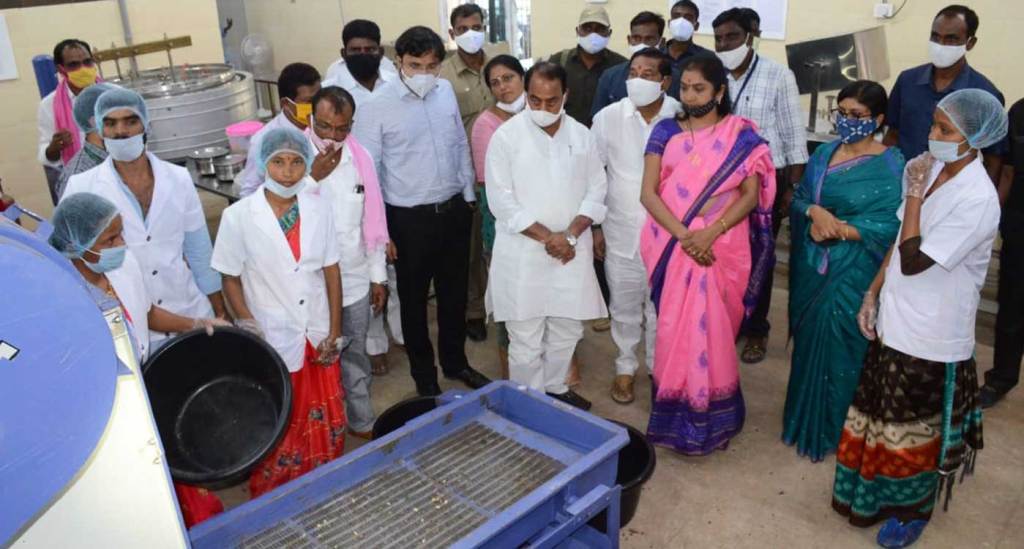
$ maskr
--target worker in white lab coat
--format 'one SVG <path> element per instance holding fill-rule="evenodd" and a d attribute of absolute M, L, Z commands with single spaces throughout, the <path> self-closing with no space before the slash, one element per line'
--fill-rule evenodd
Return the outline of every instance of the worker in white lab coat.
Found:
<path fill-rule="evenodd" d="M 130 90 L 118 88 L 103 93 L 97 101 L 95 118 L 109 156 L 100 166 L 74 176 L 69 180 L 62 200 L 82 191 L 100 195 L 116 205 L 124 223 L 124 238 L 143 270 L 147 290 L 155 304 L 173 313 L 188 317 L 227 317 L 218 274 L 210 268 L 211 243 L 201 203 L 187 170 L 161 160 L 145 151 L 145 137 L 148 126 L 148 114 L 141 96 Z M 154 349 L 171 334 L 151 329 L 150 340 Z"/>
<path fill-rule="evenodd" d="M 682 109 L 679 101 L 665 94 L 671 84 L 672 60 L 668 55 L 654 48 L 647 48 L 633 55 L 628 68 L 627 97 L 607 106 L 595 115 L 591 129 L 608 175 L 607 217 L 600 228 L 594 227 L 595 253 L 603 261 L 610 292 L 611 335 L 619 351 L 615 361 L 616 375 L 609 394 L 616 403 L 627 404 L 634 400 L 634 376 L 640 364 L 635 351 L 641 339 L 645 339 L 647 372 L 653 372 L 656 319 L 654 307 L 651 301 L 646 269 L 639 252 L 640 234 L 648 215 L 640 200 L 640 194 L 644 169 L 644 151 L 653 127 L 661 121 L 673 117 Z"/>
<path fill-rule="evenodd" d="M 590 226 L 605 219 L 606 175 L 590 130 L 565 115 L 566 75 L 564 68 L 551 63 L 538 63 L 526 73 L 527 109 L 502 125 L 493 135 L 486 157 L 486 197 L 496 220 L 496 238 L 492 257 L 487 302 L 496 321 L 504 321 L 510 336 L 509 357 L 510 378 L 578 407 L 588 409 L 591 403 L 567 387 L 565 380 L 572 354 L 583 333 L 582 321 L 608 315 L 593 267 L 593 242 Z"/>
<path fill-rule="evenodd" d="M 347 421 L 342 398 L 339 359 L 342 335 L 342 284 L 335 228 L 330 204 L 309 177 L 314 155 L 308 137 L 294 128 L 277 128 L 264 135 L 259 156 L 266 174 L 264 184 L 255 192 L 224 210 L 211 265 L 224 276 L 224 289 L 241 327 L 261 336 L 276 350 L 291 373 L 293 400 L 289 428 L 279 446 L 256 468 L 250 479 L 250 492 L 254 498 L 342 454 Z"/>
<path fill-rule="evenodd" d="M 63 40 L 56 45 L 53 51 L 53 58 L 59 77 L 57 88 L 41 99 L 37 111 L 38 141 L 37 158 L 44 168 L 52 200 L 55 205 L 60 200 L 55 187 L 63 168 L 82 147 L 85 142 L 85 134 L 77 124 L 72 110 L 79 93 L 97 81 L 98 68 L 92 56 L 90 46 L 84 41 L 72 38 Z"/>

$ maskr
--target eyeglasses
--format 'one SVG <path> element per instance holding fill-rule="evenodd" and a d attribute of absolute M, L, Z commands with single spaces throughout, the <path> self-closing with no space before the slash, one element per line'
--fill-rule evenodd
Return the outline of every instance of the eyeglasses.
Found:
<path fill-rule="evenodd" d="M 507 84 L 515 80 L 520 77 L 516 74 L 507 74 L 502 76 L 491 79 L 488 83 L 491 88 L 495 88 L 502 84 Z"/>
<path fill-rule="evenodd" d="M 89 58 L 81 61 L 74 61 L 66 63 L 62 65 L 67 71 L 74 71 L 82 67 L 91 67 L 95 66 L 95 62 L 93 58 Z"/>
<path fill-rule="evenodd" d="M 836 121 L 840 118 L 847 118 L 853 120 L 864 120 L 872 118 L 874 117 L 869 113 L 848 112 L 840 108 L 835 108 L 829 111 L 830 117 L 831 120 Z"/>

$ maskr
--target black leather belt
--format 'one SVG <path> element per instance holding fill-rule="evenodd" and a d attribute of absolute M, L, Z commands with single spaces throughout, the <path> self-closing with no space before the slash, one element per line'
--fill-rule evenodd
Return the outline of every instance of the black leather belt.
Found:
<path fill-rule="evenodd" d="M 439 214 L 447 213 L 458 205 L 462 200 L 461 194 L 457 194 L 442 202 L 430 204 L 418 205 L 410 207 L 408 209 L 420 212 Z"/>

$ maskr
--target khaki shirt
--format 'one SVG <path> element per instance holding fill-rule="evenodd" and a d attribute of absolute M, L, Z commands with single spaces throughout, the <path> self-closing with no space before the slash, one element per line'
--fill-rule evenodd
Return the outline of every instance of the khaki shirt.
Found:
<path fill-rule="evenodd" d="M 440 70 L 440 78 L 446 79 L 451 83 L 455 93 L 462 120 L 468 137 L 471 133 L 472 126 L 478 114 L 496 103 L 483 74 L 483 68 L 490 59 L 498 55 L 508 53 L 508 46 L 505 42 L 497 44 L 485 44 L 483 48 L 484 61 L 479 72 L 468 67 L 456 51 L 448 52 Z"/>

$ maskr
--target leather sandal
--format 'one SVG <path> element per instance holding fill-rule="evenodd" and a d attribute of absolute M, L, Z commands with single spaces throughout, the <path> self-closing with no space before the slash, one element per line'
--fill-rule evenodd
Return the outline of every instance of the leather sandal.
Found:
<path fill-rule="evenodd" d="M 635 400 L 634 387 L 634 376 L 630 375 L 617 375 L 614 380 L 610 392 L 610 396 L 616 403 L 625 405 L 631 403 Z"/>

